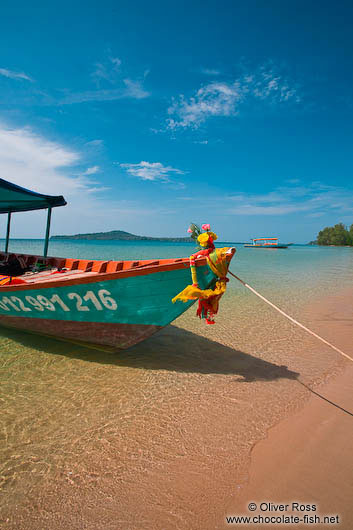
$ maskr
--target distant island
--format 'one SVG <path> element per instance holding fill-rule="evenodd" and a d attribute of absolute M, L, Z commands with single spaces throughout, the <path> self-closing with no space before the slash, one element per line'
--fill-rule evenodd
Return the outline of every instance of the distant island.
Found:
<path fill-rule="evenodd" d="M 353 223 L 349 229 L 343 223 L 339 223 L 331 227 L 327 227 L 320 231 L 318 235 L 316 243 L 319 245 L 340 246 L 353 246 Z"/>
<path fill-rule="evenodd" d="M 129 233 L 124 231 L 118 230 L 112 230 L 114 231 L 104 232 L 92 233 L 69 235 L 56 235 L 51 237 L 51 240 L 106 240 L 129 241 L 152 241 L 171 242 L 175 242 L 194 243 L 190 237 L 173 237 L 175 238 L 161 237 L 160 238 L 154 237 L 140 236 Z"/>

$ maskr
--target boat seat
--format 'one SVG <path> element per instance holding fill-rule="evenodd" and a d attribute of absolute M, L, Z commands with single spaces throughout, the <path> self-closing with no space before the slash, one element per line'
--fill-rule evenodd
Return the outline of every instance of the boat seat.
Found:
<path fill-rule="evenodd" d="M 74 270 L 78 269 L 79 264 L 80 260 L 68 258 L 65 261 L 65 268 L 69 270 Z"/>
<path fill-rule="evenodd" d="M 109 273 L 117 272 L 118 271 L 123 270 L 124 264 L 126 262 L 120 261 L 109 261 L 107 265 L 106 272 Z"/>
<path fill-rule="evenodd" d="M 91 260 L 79 260 L 79 265 L 78 263 L 77 269 L 78 269 L 85 272 L 90 272 L 92 269 L 93 265 L 93 261 Z"/>
<path fill-rule="evenodd" d="M 92 272 L 102 273 L 106 272 L 107 266 L 109 262 L 110 261 L 94 261 L 93 264 L 92 268 Z"/>

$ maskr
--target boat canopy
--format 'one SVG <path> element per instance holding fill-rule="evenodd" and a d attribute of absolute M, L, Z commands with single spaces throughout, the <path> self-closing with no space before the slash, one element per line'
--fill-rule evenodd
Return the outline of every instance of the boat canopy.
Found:
<path fill-rule="evenodd" d="M 4 180 L 0 178 L 0 213 L 4 213 L 45 209 L 54 207 L 63 206 L 67 204 L 63 196 L 58 196 L 44 195 L 21 187 Z"/>
<path fill-rule="evenodd" d="M 255 239 L 251 239 L 254 241 L 278 241 L 278 238 L 253 238 Z"/>
<path fill-rule="evenodd" d="M 20 212 L 44 209 L 48 209 L 47 223 L 44 250 L 44 256 L 47 256 L 51 217 L 51 211 L 53 207 L 65 206 L 67 204 L 63 196 L 54 196 L 41 194 L 24 188 L 0 178 L 0 213 L 7 213 L 8 217 L 5 250 L 7 253 L 9 241 L 11 218 L 11 214 L 15 212 Z"/>

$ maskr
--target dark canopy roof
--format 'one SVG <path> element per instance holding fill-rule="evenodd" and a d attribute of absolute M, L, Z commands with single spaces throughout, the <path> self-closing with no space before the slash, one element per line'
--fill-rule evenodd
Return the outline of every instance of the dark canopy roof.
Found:
<path fill-rule="evenodd" d="M 67 204 L 63 196 L 53 196 L 40 194 L 26 189 L 11 183 L 0 178 L 0 213 L 27 211 L 41 209 L 46 209 L 50 207 L 54 207 L 63 206 Z"/>

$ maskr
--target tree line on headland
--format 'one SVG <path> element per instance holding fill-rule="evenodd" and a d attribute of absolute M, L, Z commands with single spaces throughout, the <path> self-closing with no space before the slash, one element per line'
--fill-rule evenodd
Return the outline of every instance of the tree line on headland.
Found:
<path fill-rule="evenodd" d="M 343 223 L 339 223 L 331 227 L 327 227 L 320 231 L 316 241 L 318 245 L 324 245 L 347 246 L 353 246 L 353 223 L 349 229 Z"/>

